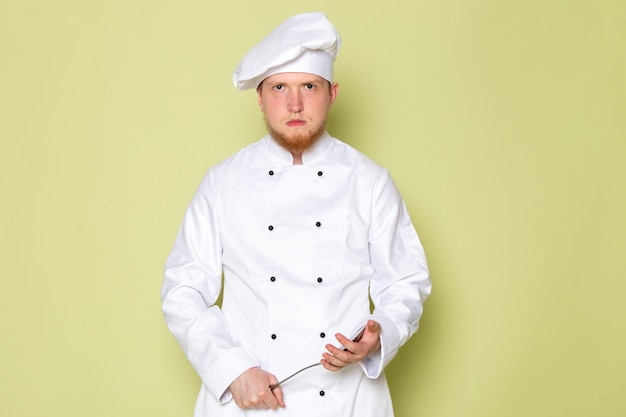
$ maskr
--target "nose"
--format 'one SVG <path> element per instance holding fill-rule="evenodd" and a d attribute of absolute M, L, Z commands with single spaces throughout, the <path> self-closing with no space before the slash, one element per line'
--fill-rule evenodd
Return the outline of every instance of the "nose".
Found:
<path fill-rule="evenodd" d="M 303 111 L 303 104 L 301 96 L 298 92 L 294 92 L 289 96 L 288 107 L 289 111 L 293 113 L 298 113 L 302 111 Z"/>

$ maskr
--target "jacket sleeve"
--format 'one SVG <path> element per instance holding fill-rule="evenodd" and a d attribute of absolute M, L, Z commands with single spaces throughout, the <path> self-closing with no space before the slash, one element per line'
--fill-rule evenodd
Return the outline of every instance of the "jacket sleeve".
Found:
<path fill-rule="evenodd" d="M 422 313 L 424 302 L 431 292 L 431 283 L 424 250 L 401 197 L 387 170 L 384 170 L 384 175 L 375 183 L 372 195 L 372 213 L 369 237 L 370 258 L 374 273 L 370 286 L 370 295 L 375 308 L 371 318 L 381 323 L 381 349 L 378 353 L 367 358 L 360 364 L 368 377 L 375 378 L 381 374 L 384 368 L 395 356 L 399 348 L 417 331 Z"/>
<path fill-rule="evenodd" d="M 226 402 L 232 398 L 228 389 L 231 382 L 245 370 L 260 364 L 254 353 L 234 342 L 220 308 L 215 304 L 220 294 L 222 283 L 222 271 L 220 233 L 218 223 L 218 206 L 215 180 L 210 170 L 202 181 L 187 209 L 183 222 L 165 266 L 163 283 L 161 293 L 162 309 L 167 325 L 202 381 L 217 399 Z"/>

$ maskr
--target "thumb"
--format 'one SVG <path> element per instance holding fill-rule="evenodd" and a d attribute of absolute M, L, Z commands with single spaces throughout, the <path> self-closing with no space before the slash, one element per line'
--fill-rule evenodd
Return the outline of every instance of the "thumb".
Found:
<path fill-rule="evenodd" d="M 285 406 L 282 388 L 279 386 L 278 386 L 271 391 L 277 400 L 279 404 L 279 406 L 284 408 Z"/>
<path fill-rule="evenodd" d="M 370 319 L 367 323 L 367 330 L 372 333 L 379 334 L 380 334 L 381 330 L 381 326 L 380 325 L 377 321 Z"/>

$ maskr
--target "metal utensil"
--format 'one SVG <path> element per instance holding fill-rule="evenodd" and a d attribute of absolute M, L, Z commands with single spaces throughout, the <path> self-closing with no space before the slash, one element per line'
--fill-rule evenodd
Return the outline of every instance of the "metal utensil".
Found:
<path fill-rule="evenodd" d="M 276 383 L 269 386 L 270 390 L 274 389 L 286 381 L 290 379 L 300 373 L 308 369 L 316 366 L 321 365 L 321 362 L 317 362 L 310 365 L 304 367 L 298 370 L 287 377 L 283 379 Z M 359 332 L 356 337 L 352 339 L 355 342 L 359 342 L 364 332 L 364 328 L 359 330 Z M 344 350 L 348 350 L 344 347 L 340 347 Z"/>
<path fill-rule="evenodd" d="M 304 367 L 293 373 L 287 377 L 278 382 L 269 386 L 270 390 L 272 390 L 291 378 L 307 369 L 320 365 L 321 365 L 321 361 L 313 364 Z"/>

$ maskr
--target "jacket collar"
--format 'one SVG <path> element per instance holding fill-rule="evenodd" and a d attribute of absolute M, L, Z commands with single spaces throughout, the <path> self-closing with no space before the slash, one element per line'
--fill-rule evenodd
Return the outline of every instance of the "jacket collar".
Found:
<path fill-rule="evenodd" d="M 305 165 L 314 163 L 325 157 L 330 152 L 334 142 L 332 137 L 326 132 L 315 142 L 315 143 L 312 147 L 304 152 L 302 156 L 303 164 Z M 281 166 L 293 164 L 293 158 L 290 152 L 281 147 L 269 134 L 260 140 L 261 147 L 274 161 L 278 162 Z"/>

